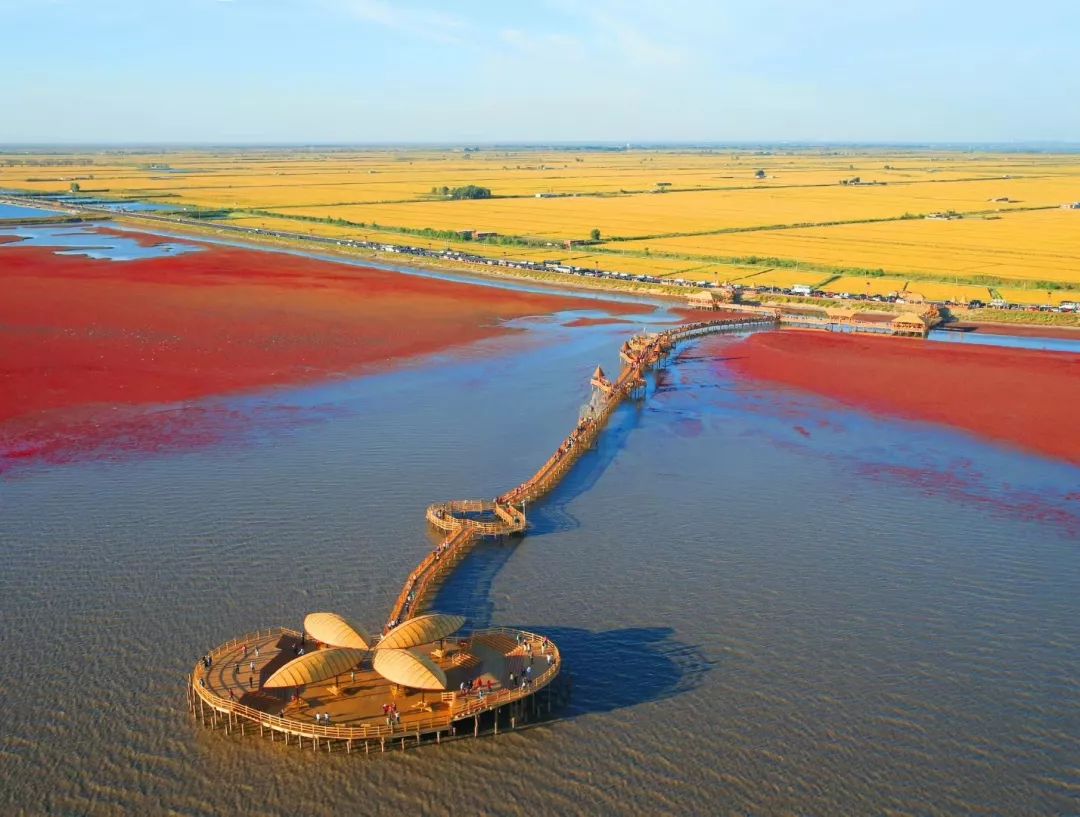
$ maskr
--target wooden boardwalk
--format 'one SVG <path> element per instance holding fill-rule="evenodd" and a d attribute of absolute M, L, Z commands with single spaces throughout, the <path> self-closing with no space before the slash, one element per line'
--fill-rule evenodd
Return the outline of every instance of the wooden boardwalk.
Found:
<path fill-rule="evenodd" d="M 661 333 L 637 335 L 629 339 L 619 351 L 623 366 L 615 381 L 608 381 L 599 369 L 592 382 L 596 394 L 589 413 L 582 419 L 539 470 L 523 483 L 492 500 L 459 500 L 431 505 L 427 510 L 427 519 L 432 526 L 447 533 L 446 538 L 411 573 L 393 606 L 387 624 L 388 628 L 427 610 L 437 590 L 480 538 L 523 534 L 527 527 L 525 507 L 554 489 L 582 455 L 592 447 L 610 417 L 623 401 L 644 393 L 646 372 L 664 361 L 678 343 L 708 334 L 731 332 L 776 325 L 776 319 L 769 315 L 741 315 L 682 325 Z"/>
<path fill-rule="evenodd" d="M 551 708 L 553 701 L 569 694 L 570 681 L 553 686 L 563 666 L 558 646 L 536 633 L 505 628 L 476 629 L 465 638 L 448 638 L 420 647 L 446 676 L 449 691 L 425 693 L 393 685 L 373 669 L 371 652 L 353 670 L 288 694 L 263 683 L 312 644 L 303 634 L 282 627 L 244 635 L 215 649 L 193 669 L 188 685 L 189 709 L 204 725 L 263 736 L 326 751 L 383 751 L 480 733 L 482 718 L 487 732 L 510 728 Z M 710 333 L 737 331 L 775 324 L 775 319 L 754 316 L 721 319 L 682 325 L 665 332 L 631 337 L 619 351 L 624 366 L 613 382 L 598 367 L 591 380 L 594 391 L 588 410 L 550 458 L 524 483 L 491 500 L 461 500 L 434 504 L 427 509 L 428 522 L 447 536 L 412 570 L 391 610 L 386 629 L 425 612 L 437 589 L 482 538 L 525 533 L 527 526 L 525 506 L 550 492 L 593 444 L 618 406 L 625 400 L 644 394 L 646 371 L 662 363 L 679 342 Z M 388 716 L 384 707 L 393 704 L 398 717 Z"/>

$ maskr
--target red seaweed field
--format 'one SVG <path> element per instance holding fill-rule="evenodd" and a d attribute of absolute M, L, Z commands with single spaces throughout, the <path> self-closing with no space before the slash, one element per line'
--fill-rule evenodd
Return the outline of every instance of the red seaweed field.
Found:
<path fill-rule="evenodd" d="M 384 369 L 408 359 L 511 331 L 501 322 L 525 316 L 601 306 L 596 300 L 488 287 L 278 253 L 214 246 L 180 255 L 116 261 L 57 254 L 52 249 L 8 243 L 0 251 L 0 470 L 17 460 L 56 460 L 103 443 L 155 449 L 168 440 L 201 439 L 207 432 L 207 412 L 176 409 L 176 405 L 209 397 Z M 649 307 L 603 303 L 608 312 L 649 311 Z M 154 236 L 134 236 L 143 246 L 158 241 Z M 160 406 L 173 406 L 167 423 Z"/>
<path fill-rule="evenodd" d="M 806 331 L 756 333 L 732 348 L 725 365 L 745 376 L 792 386 L 877 413 L 948 425 L 987 438 L 1074 463 L 1080 463 L 1080 425 L 1077 421 L 1077 407 L 1080 403 L 1080 358 L 1073 354 L 987 346 L 969 346 L 885 337 L 843 335 Z"/>

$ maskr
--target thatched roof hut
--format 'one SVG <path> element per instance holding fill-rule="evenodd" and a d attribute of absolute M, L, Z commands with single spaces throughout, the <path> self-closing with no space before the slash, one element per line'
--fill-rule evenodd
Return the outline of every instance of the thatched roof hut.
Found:
<path fill-rule="evenodd" d="M 899 315 L 891 321 L 891 327 L 894 334 L 903 335 L 912 335 L 921 337 L 926 335 L 930 325 L 928 320 L 922 315 L 911 312 L 907 312 Z"/>
<path fill-rule="evenodd" d="M 858 320 L 859 314 L 858 310 L 848 307 L 828 307 L 825 311 L 828 318 L 836 322 L 845 323 Z"/>

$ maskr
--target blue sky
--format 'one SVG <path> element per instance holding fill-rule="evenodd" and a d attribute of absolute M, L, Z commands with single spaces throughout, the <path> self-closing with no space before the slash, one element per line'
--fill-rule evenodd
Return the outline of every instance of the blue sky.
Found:
<path fill-rule="evenodd" d="M 844 0 L 667 0 L 659 3 L 557 0 L 452 3 L 366 0 L 0 0 L 0 73 L 6 112 L 0 119 L 0 142 L 193 142 L 792 141 L 1080 141 L 1080 0 L 848 2 Z"/>

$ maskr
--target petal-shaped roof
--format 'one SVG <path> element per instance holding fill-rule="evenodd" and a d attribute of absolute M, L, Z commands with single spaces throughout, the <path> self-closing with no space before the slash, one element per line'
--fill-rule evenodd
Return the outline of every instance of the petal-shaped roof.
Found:
<path fill-rule="evenodd" d="M 436 641 L 452 634 L 461 628 L 465 622 L 464 616 L 433 613 L 415 617 L 399 624 L 383 637 L 376 647 L 377 650 L 386 649 L 404 649 Z"/>
<path fill-rule="evenodd" d="M 278 688 L 300 686 L 319 682 L 347 672 L 357 666 L 366 654 L 366 650 L 345 648 L 330 648 L 312 652 L 295 658 L 278 669 L 262 686 L 269 688 Z"/>
<path fill-rule="evenodd" d="M 331 646 L 358 649 L 370 649 L 371 639 L 366 632 L 337 614 L 328 612 L 310 613 L 304 620 L 304 629 L 314 639 Z"/>
<path fill-rule="evenodd" d="M 414 689 L 429 690 L 445 690 L 448 685 L 447 678 L 441 669 L 428 658 L 405 649 L 384 649 L 376 651 L 373 663 L 374 669 L 382 676 L 393 683 Z"/>

